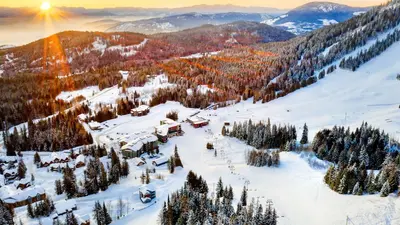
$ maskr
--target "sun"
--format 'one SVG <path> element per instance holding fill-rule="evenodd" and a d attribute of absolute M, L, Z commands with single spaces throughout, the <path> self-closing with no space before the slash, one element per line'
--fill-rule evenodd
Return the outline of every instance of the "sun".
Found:
<path fill-rule="evenodd" d="M 50 2 L 46 1 L 44 1 L 44 3 L 43 1 L 40 7 L 40 8 L 42 11 L 46 11 L 50 10 L 51 6 Z"/>

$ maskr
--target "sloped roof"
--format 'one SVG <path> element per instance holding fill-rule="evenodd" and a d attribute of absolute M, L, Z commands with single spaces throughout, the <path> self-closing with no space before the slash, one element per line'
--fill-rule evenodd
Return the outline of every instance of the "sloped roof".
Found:
<path fill-rule="evenodd" d="M 3 201 L 6 203 L 14 203 L 26 200 L 29 198 L 32 198 L 38 195 L 41 195 L 45 193 L 45 189 L 39 186 L 35 186 L 37 187 L 28 188 L 18 193 L 8 197 L 3 198 Z"/>
<path fill-rule="evenodd" d="M 72 209 L 77 207 L 76 200 L 74 199 L 71 199 L 67 200 L 63 200 L 56 203 L 55 204 L 55 209 L 57 213 L 57 214 L 64 213 L 67 211 L 72 211 Z"/>
<path fill-rule="evenodd" d="M 155 135 L 149 134 L 145 134 L 147 135 L 140 136 L 135 138 L 122 147 L 121 150 L 127 150 L 136 151 L 140 150 L 143 146 L 143 145 L 148 143 L 157 141 L 158 139 Z"/>

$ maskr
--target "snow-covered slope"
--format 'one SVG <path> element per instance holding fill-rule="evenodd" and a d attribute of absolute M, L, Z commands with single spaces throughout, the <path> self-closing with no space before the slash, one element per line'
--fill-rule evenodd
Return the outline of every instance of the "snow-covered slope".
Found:
<path fill-rule="evenodd" d="M 346 20 L 352 17 L 360 14 L 368 10 L 368 8 L 351 7 L 344 5 L 328 2 L 311 2 L 296 8 L 290 11 L 286 14 L 264 21 L 264 23 L 281 27 L 291 32 L 296 34 L 300 34 L 308 32 L 319 28 L 325 26 L 338 23 Z"/>

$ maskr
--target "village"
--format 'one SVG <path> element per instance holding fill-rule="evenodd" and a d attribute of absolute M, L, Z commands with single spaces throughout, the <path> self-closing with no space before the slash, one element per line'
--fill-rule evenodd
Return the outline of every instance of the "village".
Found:
<path fill-rule="evenodd" d="M 193 129 L 204 127 L 209 124 L 209 119 L 199 116 L 192 109 L 182 114 L 183 118 L 168 118 L 157 113 L 158 122 L 149 127 L 148 120 L 145 126 L 136 126 L 134 130 L 128 129 L 127 120 L 138 125 L 138 120 L 144 117 L 152 116 L 151 108 L 145 104 L 131 110 L 131 114 L 123 116 L 112 121 L 106 121 L 102 123 L 91 121 L 85 122 L 86 115 L 79 115 L 78 119 L 93 136 L 95 140 L 94 145 L 102 145 L 108 151 L 107 155 L 99 159 L 107 169 L 111 159 L 110 149 L 115 150 L 121 160 L 127 160 L 133 177 L 137 181 L 135 186 L 134 201 L 126 204 L 134 204 L 135 206 L 126 210 L 126 213 L 148 207 L 155 203 L 157 198 L 156 186 L 152 182 L 141 184 L 138 178 L 145 173 L 151 173 L 152 180 L 156 177 L 162 178 L 168 174 L 168 163 L 171 153 L 169 140 L 178 137 L 184 137 L 185 132 L 182 128 L 182 123 L 186 124 Z M 59 152 L 23 152 L 22 156 L 8 157 L 3 155 L 0 159 L 0 167 L 3 173 L 0 175 L 1 199 L 7 207 L 15 211 L 19 217 L 27 219 L 25 214 L 27 205 L 36 205 L 48 199 L 54 200 L 54 210 L 50 216 L 41 218 L 38 222 L 42 224 L 51 224 L 55 221 L 63 221 L 68 213 L 73 212 L 80 225 L 90 225 L 91 212 L 87 208 L 81 209 L 79 204 L 80 198 L 69 199 L 64 195 L 57 195 L 54 191 L 54 182 L 62 177 L 64 172 L 68 168 L 74 172 L 78 180 L 83 179 L 88 162 L 92 159 L 88 151 L 88 145 Z M 26 175 L 21 179 L 18 168 L 21 162 L 26 165 Z M 119 124 L 125 132 L 116 131 Z M 165 148 L 170 148 L 167 152 Z"/>

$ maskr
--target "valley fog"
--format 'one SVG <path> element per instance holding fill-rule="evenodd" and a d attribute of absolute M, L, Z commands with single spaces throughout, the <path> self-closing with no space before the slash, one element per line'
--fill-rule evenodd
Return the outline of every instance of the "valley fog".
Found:
<path fill-rule="evenodd" d="M 27 44 L 29 43 L 59 32 L 70 30 L 83 31 L 105 31 L 113 25 L 119 22 L 140 20 L 149 18 L 151 17 L 135 16 L 128 16 L 124 17 L 95 17 L 75 18 L 71 18 L 59 20 L 45 21 L 38 21 L 33 18 L 22 18 L 17 20 L 8 18 L 0 18 L 0 46 L 7 45 L 11 45 L 15 46 Z"/>

